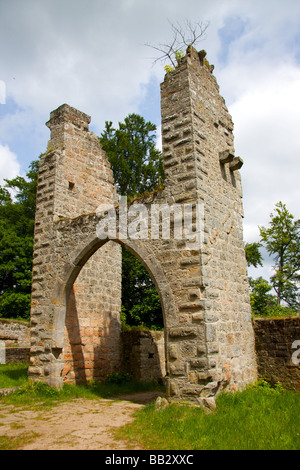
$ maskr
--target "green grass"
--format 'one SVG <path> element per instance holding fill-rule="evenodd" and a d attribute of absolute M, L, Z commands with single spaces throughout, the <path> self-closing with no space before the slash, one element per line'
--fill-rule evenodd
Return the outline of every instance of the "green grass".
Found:
<path fill-rule="evenodd" d="M 274 389 L 264 381 L 242 392 L 221 394 L 217 399 L 217 410 L 212 413 L 206 413 L 199 408 L 173 404 L 165 409 L 157 411 L 153 403 L 137 412 L 135 421 L 116 431 L 116 438 L 127 439 L 138 444 L 142 448 L 156 450 L 300 450 L 300 393 L 288 391 L 277 385 Z M 0 366 L 0 388 L 19 386 L 17 390 L 4 397 L 0 397 L 0 402 L 17 406 L 41 407 L 50 406 L 76 398 L 89 399 L 116 397 L 120 395 L 160 389 L 161 395 L 165 391 L 156 383 L 138 383 L 132 382 L 122 374 L 112 374 L 105 383 L 96 382 L 85 385 L 73 385 L 65 384 L 61 390 L 54 389 L 40 382 L 27 381 L 27 365 L 14 365 Z M 7 446 L 6 442 L 0 442 L 0 446 Z"/>
<path fill-rule="evenodd" d="M 157 411 L 152 404 L 137 412 L 135 421 L 120 429 L 117 433 L 118 438 L 133 440 L 145 449 L 158 450 L 300 450 L 300 444 L 300 397 L 299 393 L 281 390 L 263 386 L 256 386 L 242 392 L 221 394 L 217 400 L 217 411 L 209 414 L 198 408 L 173 404 L 165 409 Z"/>
<path fill-rule="evenodd" d="M 18 449 L 20 445 L 25 446 L 23 445 L 31 443 L 36 437 L 40 436 L 36 433 L 29 432 L 31 433 L 23 433 L 17 437 L 0 436 L 0 451 L 5 450 L 16 450 Z"/>
<path fill-rule="evenodd" d="M 6 388 L 18 386 L 18 389 L 6 396 L 0 396 L 0 403 L 13 404 L 17 406 L 54 406 L 58 403 L 80 398 L 87 399 L 107 398 L 114 397 L 125 394 L 129 394 L 154 390 L 159 390 L 162 394 L 164 391 L 164 387 L 160 385 L 155 381 L 151 382 L 132 382 L 126 374 L 112 374 L 108 377 L 106 382 L 93 382 L 82 385 L 75 385 L 65 384 L 61 390 L 51 387 L 41 382 L 34 382 L 27 379 L 27 366 L 21 365 L 12 367 L 10 363 L 9 365 L 0 367 L 0 384 L 2 376 L 2 384 L 0 388 Z M 17 371 L 19 371 L 19 378 L 17 372 Z"/>
<path fill-rule="evenodd" d="M 0 364 L 0 388 L 10 388 L 15 386 L 19 386 L 27 382 L 27 374 L 28 364 Z"/>

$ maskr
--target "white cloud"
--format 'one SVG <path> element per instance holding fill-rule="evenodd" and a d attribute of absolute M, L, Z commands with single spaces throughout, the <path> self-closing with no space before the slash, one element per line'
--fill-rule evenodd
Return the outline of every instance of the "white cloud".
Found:
<path fill-rule="evenodd" d="M 157 139 L 156 146 L 158 149 L 158 150 L 162 151 L 162 127 L 161 125 L 157 127 Z"/>
<path fill-rule="evenodd" d="M 11 151 L 7 145 L 0 145 L 0 185 L 4 185 L 4 179 L 11 179 L 18 175 L 20 171 L 20 165 L 18 161 L 17 156 Z"/>
<path fill-rule="evenodd" d="M 299 177 L 300 171 L 300 144 L 299 135 L 300 113 L 300 68 L 297 64 L 289 63 L 282 63 L 275 68 L 270 66 L 264 70 L 259 66 L 253 66 L 251 77 L 246 78 L 246 71 L 237 66 L 235 71 L 241 78 L 240 82 L 245 91 L 239 95 L 229 108 L 235 123 L 235 143 L 236 151 L 244 160 L 245 164 L 242 170 L 244 195 L 245 223 L 245 238 L 249 240 L 257 239 L 258 233 L 257 225 L 266 224 L 275 203 L 281 201 L 287 204 L 288 209 L 298 217 L 300 217 L 298 201 L 300 197 Z M 234 73 L 234 65 L 232 65 L 231 73 Z"/>
<path fill-rule="evenodd" d="M 85 2 L 73 0 L 53 1 L 48 4 L 42 1 L 15 1 L 11 2 L 18 5 L 18 15 L 15 14 L 16 8 L 6 4 L 1 7 L 9 30 L 2 29 L 3 41 L 7 47 L 1 51 L 2 72 L 8 83 L 7 92 L 23 109 L 32 108 L 38 112 L 48 113 L 61 104 L 66 102 L 92 115 L 94 123 L 102 125 L 106 119 L 120 119 L 132 111 L 135 103 L 139 98 L 141 83 L 148 83 L 151 73 L 151 60 L 146 60 L 150 53 L 143 44 L 147 41 L 154 23 L 150 21 L 152 4 L 142 2 L 143 9 L 139 8 L 139 3 L 130 2 L 90 1 L 88 8 Z"/>
<path fill-rule="evenodd" d="M 269 216 L 275 204 L 281 200 L 296 217 L 300 217 L 298 200 L 300 196 L 299 178 L 300 168 L 300 142 L 299 138 L 300 112 L 300 44 L 299 25 L 300 3 L 291 1 L 284 5 L 280 1 L 274 0 L 271 7 L 269 2 L 251 2 L 251 9 L 248 2 L 226 2 L 227 6 L 231 3 L 231 7 L 224 10 L 219 18 L 219 27 L 217 31 L 219 42 L 214 52 L 214 59 L 216 63 L 215 74 L 220 85 L 220 92 L 225 98 L 234 122 L 235 145 L 236 153 L 244 159 L 244 165 L 241 171 L 244 197 L 244 237 L 246 241 L 259 241 L 258 225 L 268 225 Z"/>
<path fill-rule="evenodd" d="M 4 81 L 2 80 L 0 80 L 0 105 L 6 103 L 6 86 Z"/>
<path fill-rule="evenodd" d="M 0 54 L 3 77 L 7 82 L 7 93 L 24 109 L 33 109 L 44 116 L 61 104 L 66 102 L 92 115 L 92 122 L 97 126 L 103 126 L 105 120 L 118 121 L 134 110 L 142 99 L 141 85 L 149 83 L 152 73 L 163 79 L 163 67 L 152 67 L 152 59 L 156 52 L 146 47 L 145 43 L 158 43 L 170 40 L 171 33 L 168 21 L 183 23 L 187 17 L 194 21 L 210 21 L 207 40 L 203 45 L 208 51 L 208 58 L 217 59 L 221 46 L 218 32 L 225 23 L 227 29 L 234 26 L 224 20 L 235 15 L 249 21 L 250 27 L 239 40 L 230 44 L 229 62 L 236 62 L 235 47 L 250 47 L 254 40 L 261 41 L 261 37 L 274 35 L 273 27 L 278 27 L 279 20 L 287 15 L 293 2 L 286 0 L 285 4 L 272 0 L 272 15 L 266 2 L 228 0 L 221 3 L 217 0 L 188 0 L 184 3 L 177 0 L 119 0 L 115 2 L 108 0 L 89 0 L 89 5 L 79 0 L 50 1 L 12 0 L 1 5 L 2 24 L 0 30 Z"/>

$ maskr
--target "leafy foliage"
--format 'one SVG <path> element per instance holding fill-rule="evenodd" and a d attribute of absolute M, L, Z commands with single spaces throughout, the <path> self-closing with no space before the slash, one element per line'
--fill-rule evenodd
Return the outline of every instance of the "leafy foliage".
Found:
<path fill-rule="evenodd" d="M 135 196 L 151 191 L 163 181 L 164 176 L 161 152 L 155 147 L 156 133 L 156 126 L 150 122 L 146 122 L 144 118 L 137 114 L 133 113 L 124 119 L 124 122 L 119 122 L 119 129 L 112 128 L 112 122 L 105 121 L 105 129 L 100 136 L 100 142 L 107 155 L 111 166 L 118 191 L 120 195 Z"/>
<path fill-rule="evenodd" d="M 5 180 L 6 184 L 0 188 L 0 317 L 7 318 L 17 318 L 28 319 L 30 315 L 31 279 L 32 265 L 33 240 L 36 190 L 38 167 L 38 161 L 33 161 L 30 166 L 27 175 L 27 179 L 19 176 L 11 180 Z"/>
<path fill-rule="evenodd" d="M 276 305 L 276 300 L 275 296 L 270 294 L 272 287 L 266 280 L 261 277 L 256 279 L 249 278 L 250 290 L 250 299 L 252 311 L 254 315 L 263 316 L 269 316 Z"/>
<path fill-rule="evenodd" d="M 260 246 L 261 248 L 261 243 L 257 243 L 253 242 L 255 243 L 246 243 L 245 245 L 245 249 L 247 264 L 249 266 L 254 265 L 252 266 L 257 267 L 258 265 L 263 266 L 262 260 L 263 262 L 262 256 L 259 250 Z"/>
<path fill-rule="evenodd" d="M 271 276 L 270 283 L 261 277 L 255 279 L 249 278 L 252 313 L 257 316 L 278 317 L 298 315 L 300 307 L 299 298 L 300 264 L 300 221 L 294 221 L 294 217 L 287 209 L 285 204 L 280 202 L 275 205 L 275 213 L 270 215 L 271 219 L 269 224 L 269 228 L 259 227 L 262 243 L 246 243 L 245 248 L 246 257 L 248 266 L 258 267 L 258 265 L 263 266 L 263 260 L 259 250 L 263 243 L 270 254 L 275 255 L 275 274 Z"/>
<path fill-rule="evenodd" d="M 135 326 L 142 325 L 151 329 L 158 329 L 163 328 L 163 316 L 159 296 L 152 280 L 147 271 L 139 260 L 127 250 L 123 249 L 122 254 L 122 296 L 123 326 Z"/>
<path fill-rule="evenodd" d="M 275 205 L 275 213 L 270 215 L 271 219 L 269 224 L 269 228 L 259 227 L 261 239 L 270 255 L 275 255 L 275 273 L 271 278 L 272 287 L 276 290 L 278 306 L 284 301 L 289 307 L 300 308 L 299 290 L 300 274 L 300 220 L 294 221 L 294 217 L 287 209 L 285 204 L 280 202 Z"/>

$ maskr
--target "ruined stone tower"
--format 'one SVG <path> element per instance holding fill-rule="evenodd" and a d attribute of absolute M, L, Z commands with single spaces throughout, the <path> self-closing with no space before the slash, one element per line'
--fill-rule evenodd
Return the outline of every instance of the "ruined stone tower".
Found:
<path fill-rule="evenodd" d="M 256 379 L 256 368 L 247 272 L 244 248 L 242 221 L 243 215 L 241 177 L 239 171 L 243 163 L 241 159 L 235 156 L 232 120 L 207 61 L 191 47 L 176 69 L 165 76 L 161 89 L 162 129 L 164 165 L 167 178 L 167 183 L 176 201 L 185 202 L 192 200 L 203 202 L 204 213 L 203 242 L 199 253 L 191 253 L 190 259 L 181 259 L 180 291 L 185 301 L 178 304 L 180 325 L 188 324 L 192 330 L 197 325 L 198 339 L 175 344 L 170 346 L 177 363 L 184 348 L 191 355 L 188 368 L 187 381 L 177 382 L 177 387 L 182 388 L 187 396 L 197 395 L 203 385 L 200 396 L 212 396 L 220 387 L 239 388 Z M 181 394 L 176 387 L 174 394 Z"/>
<path fill-rule="evenodd" d="M 189 204 L 202 209 L 201 225 L 197 219 L 198 212 L 193 212 L 193 225 L 201 234 L 199 244 L 191 246 L 187 237 L 163 239 L 151 236 L 150 225 L 147 237 L 133 239 L 117 231 L 114 241 L 96 237 L 98 220 L 96 209 L 102 202 L 118 203 L 112 182 L 111 170 L 94 134 L 88 131 L 89 117 L 65 105 L 52 113 L 48 125 L 52 131 L 48 151 L 41 159 L 38 189 L 34 256 L 32 310 L 32 365 L 29 370 L 30 377 L 59 387 L 65 379 L 101 377 L 109 370 L 117 370 L 119 363 L 118 341 L 120 330 L 120 245 L 126 247 L 139 258 L 152 276 L 160 296 L 164 316 L 168 399 L 175 401 L 189 401 L 210 406 L 218 392 L 224 389 L 240 389 L 256 379 L 256 365 L 242 224 L 243 213 L 240 170 L 243 160 L 235 156 L 232 121 L 208 63 L 191 46 L 174 71 L 167 74 L 161 88 L 163 155 L 166 178 L 164 188 L 134 201 L 130 207 L 137 209 L 142 205 L 150 212 L 154 205 L 185 207 Z M 121 214 L 117 206 L 116 218 Z M 175 216 L 169 220 L 175 225 Z"/>
<path fill-rule="evenodd" d="M 121 290 L 121 254 L 119 245 L 110 243 L 89 258 L 82 269 L 77 269 L 69 285 L 65 286 L 67 293 L 61 294 L 55 277 L 62 265 L 66 270 L 65 257 L 71 247 L 70 242 L 65 244 L 56 228 L 60 220 L 75 220 L 79 215 L 95 213 L 99 204 L 117 202 L 112 173 L 107 158 L 99 145 L 97 136 L 88 131 L 89 116 L 67 105 L 63 105 L 50 114 L 50 119 L 47 123 L 51 133 L 47 151 L 41 158 L 39 169 L 34 247 L 31 322 L 31 366 L 29 370 L 30 376 L 35 379 L 41 378 L 51 385 L 58 385 L 63 381 L 80 382 L 99 378 L 119 367 L 120 362 L 119 358 Z M 58 324 L 53 320 L 55 308 L 64 308 L 64 318 L 62 323 Z M 49 325 L 54 322 L 51 326 L 52 333 L 49 335 Z M 62 253 L 60 246 L 61 241 L 64 246 Z M 53 363 L 53 355 L 57 359 Z M 78 224 L 78 230 L 83 229 Z"/>

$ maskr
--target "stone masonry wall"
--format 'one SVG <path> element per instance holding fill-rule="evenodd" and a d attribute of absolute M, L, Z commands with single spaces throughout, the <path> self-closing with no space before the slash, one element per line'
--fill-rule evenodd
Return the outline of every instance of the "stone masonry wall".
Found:
<path fill-rule="evenodd" d="M 293 347 L 293 343 L 300 340 L 300 317 L 293 317 L 295 318 L 254 319 L 253 324 L 255 336 L 255 348 L 258 366 L 258 378 L 268 380 L 272 383 L 280 382 L 285 388 L 300 391 L 300 343 Z M 155 378 L 163 378 L 165 366 L 164 343 L 164 335 L 159 332 L 137 331 L 126 331 L 122 333 L 123 354 L 122 369 L 132 374 L 134 378 L 145 380 Z M 294 363 L 292 359 L 293 353 L 295 356 Z"/>
<path fill-rule="evenodd" d="M 166 363 L 165 350 L 164 331 L 133 330 L 127 330 L 122 332 L 121 338 L 122 340 L 122 358 L 121 369 L 131 375 L 134 380 L 147 381 L 151 381 L 155 379 L 163 379 L 166 374 Z"/>
<path fill-rule="evenodd" d="M 300 341 L 300 317 L 293 318 L 271 319 L 255 319 L 254 326 L 259 377 L 267 379 L 274 383 L 279 382 L 286 387 L 295 390 L 300 391 L 300 364 L 292 361 L 293 352 L 300 361 L 300 352 L 298 352 L 292 346 L 295 341 Z M 297 349 L 300 350 L 300 343 L 298 343 Z"/>
<path fill-rule="evenodd" d="M 29 323 L 25 322 L 9 320 L 4 319 L 0 319 L 0 341 L 4 341 L 6 347 L 16 346 L 21 347 L 25 347 L 25 348 L 30 346 L 30 327 Z"/>
<path fill-rule="evenodd" d="M 28 364 L 30 360 L 30 348 L 28 347 L 13 347 L 11 348 L 7 348 L 5 352 L 5 363 L 23 363 Z"/>

